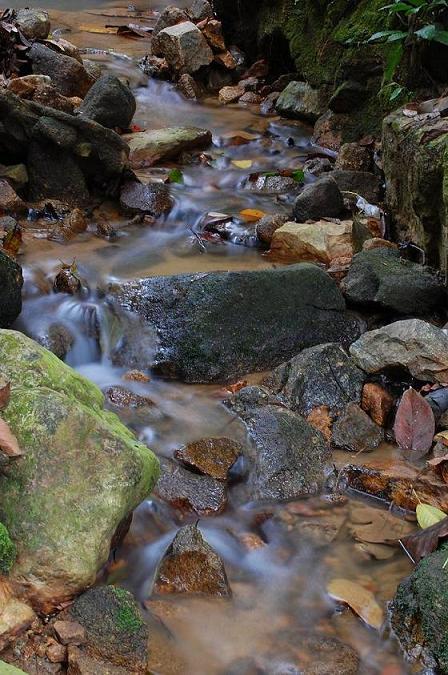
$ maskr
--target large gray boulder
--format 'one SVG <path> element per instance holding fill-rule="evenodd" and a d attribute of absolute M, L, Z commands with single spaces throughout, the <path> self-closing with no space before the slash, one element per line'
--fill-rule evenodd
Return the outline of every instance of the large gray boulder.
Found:
<path fill-rule="evenodd" d="M 31 40 L 43 40 L 47 38 L 50 32 L 50 22 L 48 12 L 42 9 L 35 9 L 26 7 L 18 9 L 16 15 L 16 21 L 25 37 Z"/>
<path fill-rule="evenodd" d="M 112 129 L 116 127 L 123 129 L 127 129 L 130 125 L 136 109 L 136 103 L 134 95 L 128 86 L 115 76 L 111 75 L 104 75 L 98 79 L 88 92 L 78 111 L 81 115 L 97 122 L 108 128 Z"/>
<path fill-rule="evenodd" d="M 320 178 L 313 183 L 304 188 L 295 201 L 293 212 L 294 218 L 296 222 L 302 223 L 308 220 L 318 220 L 324 217 L 334 217 L 339 218 L 343 212 L 344 208 L 343 198 L 339 188 L 334 178 L 329 175 Z"/>
<path fill-rule="evenodd" d="M 424 381 L 444 383 L 448 382 L 448 332 L 419 319 L 412 319 L 395 322 L 379 329 L 367 332 L 351 345 L 350 353 L 357 366 L 368 373 L 376 373 L 388 368 L 402 367 L 406 369 L 416 378 Z"/>
<path fill-rule="evenodd" d="M 164 57 L 173 70 L 181 74 L 186 73 L 193 73 L 199 70 L 201 67 L 210 65 L 214 58 L 213 53 L 201 31 L 190 21 L 186 21 L 164 29 L 159 32 L 153 39 L 152 50 L 154 55 Z"/>
<path fill-rule="evenodd" d="M 313 124 L 326 111 L 325 98 L 321 92 L 312 88 L 307 82 L 294 81 L 289 83 L 280 95 L 277 101 L 276 108 L 277 112 L 286 117 L 300 119 Z"/>
<path fill-rule="evenodd" d="M 355 256 L 341 287 L 348 301 L 358 305 L 369 305 L 393 311 L 402 314 L 424 314 L 428 315 L 437 308 L 442 309 L 446 307 L 447 296 L 446 289 L 440 277 L 425 267 L 401 258 L 398 250 L 381 248 L 360 252 Z"/>
<path fill-rule="evenodd" d="M 23 283 L 22 271 L 20 266 L 11 258 L 0 250 L 0 328 L 5 328 L 12 324 L 21 311 L 22 303 L 21 291 Z"/>
<path fill-rule="evenodd" d="M 346 314 L 343 298 L 335 283 L 322 269 L 310 264 L 301 264 L 284 268 L 247 272 L 219 272 L 149 278 L 109 285 L 109 300 L 137 313 L 158 333 L 158 342 L 153 365 L 165 376 L 177 377 L 189 382 L 227 381 L 249 372 L 262 370 L 276 366 L 308 346 L 330 341 L 351 342 L 357 332 L 354 320 Z"/>
<path fill-rule="evenodd" d="M 34 74 L 46 75 L 50 77 L 53 85 L 55 86 L 59 93 L 67 97 L 76 96 L 83 98 L 93 84 L 95 80 L 78 60 L 59 52 L 55 51 L 44 45 L 39 43 L 34 43 L 28 53 L 28 57 L 32 66 L 32 70 Z"/>

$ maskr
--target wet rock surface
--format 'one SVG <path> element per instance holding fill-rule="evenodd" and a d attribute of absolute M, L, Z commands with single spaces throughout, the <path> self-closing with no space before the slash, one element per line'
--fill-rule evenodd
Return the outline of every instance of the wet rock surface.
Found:
<path fill-rule="evenodd" d="M 313 183 L 305 187 L 297 198 L 294 205 L 293 214 L 296 222 L 303 223 L 308 220 L 319 220 L 324 217 L 340 217 L 343 211 L 344 207 L 342 195 L 336 182 L 332 176 L 323 176 Z"/>
<path fill-rule="evenodd" d="M 371 305 L 402 314 L 428 314 L 434 309 L 445 307 L 447 299 L 446 288 L 436 273 L 420 265 L 401 258 L 398 250 L 381 248 L 359 253 L 354 258 L 347 275 L 342 284 L 342 289 L 348 301 L 365 306 Z"/>
<path fill-rule="evenodd" d="M 229 380 L 247 372 L 274 366 L 306 346 L 335 339 L 352 341 L 357 332 L 354 322 L 345 312 L 343 300 L 336 286 L 329 276 L 315 266 L 304 264 L 287 268 L 257 272 L 213 273 L 144 279 L 109 287 L 109 297 L 126 309 L 136 312 L 156 329 L 160 341 L 153 364 L 164 374 L 179 377 L 190 382 Z M 163 306 L 171 308 L 168 314 L 163 310 Z"/>
<path fill-rule="evenodd" d="M 309 123 L 314 123 L 322 114 L 325 110 L 323 97 L 320 92 L 312 88 L 308 83 L 294 81 L 289 83 L 280 95 L 277 101 L 276 106 L 277 112 L 287 117 L 297 118 Z"/>
<path fill-rule="evenodd" d="M 333 426 L 332 440 L 333 446 L 356 453 L 372 451 L 377 448 L 384 439 L 384 435 L 382 429 L 374 423 L 370 417 L 355 403 L 350 403 L 343 412 Z"/>
<path fill-rule="evenodd" d="M 23 283 L 22 269 L 14 260 L 0 250 L 0 327 L 5 328 L 9 327 L 21 312 L 22 306 L 22 300 L 21 291 Z"/>
<path fill-rule="evenodd" d="M 84 97 L 94 83 L 94 79 L 77 60 L 71 57 L 55 51 L 42 44 L 34 43 L 30 50 L 29 55 L 32 65 L 33 74 L 46 75 L 51 78 L 52 83 L 61 94 L 68 97 L 75 96 Z"/>
<path fill-rule="evenodd" d="M 153 589 L 153 594 L 171 594 L 175 593 L 208 595 L 222 597 L 230 597 L 231 591 L 222 560 L 204 538 L 197 526 L 188 524 L 179 530 L 164 555 L 156 571 Z"/>
<path fill-rule="evenodd" d="M 120 194 L 120 203 L 122 208 L 127 212 L 131 214 L 148 214 L 157 218 L 169 212 L 173 206 L 173 202 L 170 193 L 169 187 L 160 183 L 151 183 L 147 184 L 129 181 L 123 185 Z"/>
<path fill-rule="evenodd" d="M 224 509 L 227 502 L 227 494 L 225 486 L 221 481 L 206 475 L 200 475 L 188 470 L 181 465 L 171 460 L 161 459 L 161 475 L 154 489 L 156 495 L 181 512 L 192 512 L 202 516 L 220 514 Z"/>
<path fill-rule="evenodd" d="M 341 413 L 349 402 L 360 403 L 365 375 L 339 344 L 332 344 L 320 345 L 306 349 L 286 363 L 280 365 L 265 381 L 265 385 L 291 409 L 307 417 L 315 408 L 326 405 L 333 415 L 337 415 Z"/>
<path fill-rule="evenodd" d="M 209 438 L 192 442 L 175 451 L 175 457 L 180 461 L 189 467 L 215 479 L 225 481 L 231 468 L 241 454 L 243 449 L 241 444 L 228 438 Z"/>
<path fill-rule="evenodd" d="M 448 337 L 445 332 L 439 328 L 419 319 L 411 319 L 395 322 L 384 327 L 366 333 L 350 347 L 350 353 L 357 366 L 368 373 L 376 373 L 388 368 L 399 367 L 406 368 L 415 378 L 431 382 L 448 382 Z"/>
<path fill-rule="evenodd" d="M 212 135 L 208 130 L 191 127 L 168 127 L 162 129 L 139 132 L 133 134 L 127 138 L 130 149 L 130 159 L 132 164 L 136 166 L 141 164 L 146 165 L 150 165 L 160 160 L 164 160 L 178 157 L 182 152 L 197 149 L 205 148 L 212 142 Z"/>
<path fill-rule="evenodd" d="M 130 88 L 116 77 L 112 75 L 104 75 L 97 80 L 89 90 L 81 105 L 78 110 L 78 114 L 88 118 L 108 128 L 114 129 L 116 127 L 123 129 L 127 129 L 130 125 L 136 109 L 136 104 L 134 96 Z"/>

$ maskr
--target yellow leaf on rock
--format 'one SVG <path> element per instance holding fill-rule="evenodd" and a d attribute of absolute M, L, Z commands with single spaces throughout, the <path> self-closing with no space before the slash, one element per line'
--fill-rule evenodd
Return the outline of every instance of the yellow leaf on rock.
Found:
<path fill-rule="evenodd" d="M 232 160 L 232 164 L 236 167 L 242 169 L 248 169 L 252 167 L 253 161 L 251 160 Z"/>
<path fill-rule="evenodd" d="M 255 209 L 245 209 L 240 212 L 240 216 L 247 222 L 255 222 L 259 220 L 266 215 L 263 211 Z"/>
<path fill-rule="evenodd" d="M 372 592 L 360 585 L 347 579 L 337 578 L 331 581 L 327 587 L 327 591 L 330 596 L 337 601 L 345 603 L 367 624 L 372 627 L 379 630 L 381 628 L 384 618 L 384 614 L 382 609 L 377 602 Z"/>
<path fill-rule="evenodd" d="M 416 508 L 416 514 L 418 523 L 421 528 L 425 529 L 434 525 L 447 517 L 447 514 L 435 507 L 428 504 L 418 504 Z"/>

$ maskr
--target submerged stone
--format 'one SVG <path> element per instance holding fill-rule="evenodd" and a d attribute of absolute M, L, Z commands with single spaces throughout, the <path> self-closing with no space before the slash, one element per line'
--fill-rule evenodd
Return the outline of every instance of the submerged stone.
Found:
<path fill-rule="evenodd" d="M 237 442 L 228 438 L 207 438 L 192 442 L 175 451 L 175 457 L 183 463 L 204 474 L 223 481 L 227 479 L 229 471 L 240 455 L 242 451 L 242 446 Z"/>
<path fill-rule="evenodd" d="M 161 459 L 161 475 L 155 487 L 155 492 L 158 497 L 181 512 L 192 512 L 202 516 L 207 516 L 217 515 L 223 511 L 227 502 L 227 494 L 225 486 L 221 481 L 206 475 L 200 475 L 188 470 L 181 465 L 171 460 Z"/>

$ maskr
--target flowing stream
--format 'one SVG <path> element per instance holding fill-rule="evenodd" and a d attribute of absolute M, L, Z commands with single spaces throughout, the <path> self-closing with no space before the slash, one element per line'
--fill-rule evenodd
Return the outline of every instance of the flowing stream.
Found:
<path fill-rule="evenodd" d="M 145 52 L 143 43 L 117 38 L 112 43 L 117 56 L 102 53 L 88 56 L 104 67 L 128 78 L 139 103 L 134 123 L 144 129 L 181 125 L 204 127 L 213 132 L 212 165 L 190 164 L 180 166 L 185 182 L 172 186 L 176 206 L 165 220 L 154 225 L 129 225 L 108 203 L 100 205 L 119 234 L 111 243 L 95 236 L 93 229 L 64 245 L 47 240 L 31 223 L 25 237 L 24 270 L 24 310 L 15 327 L 34 337 L 44 334 L 52 323 L 64 324 L 76 339 L 65 361 L 103 388 L 119 384 L 151 398 L 155 405 L 149 413 L 122 411 L 123 420 L 160 456 L 171 456 L 174 450 L 187 442 L 209 436 L 226 436 L 245 441 L 245 428 L 221 405 L 225 393 L 220 386 L 192 386 L 153 377 L 148 383 L 123 381 L 124 369 L 112 366 L 109 356 L 117 327 L 101 297 L 101 289 L 111 280 L 214 270 L 262 269 L 276 264 L 257 247 L 249 225 L 236 226 L 228 235 L 228 241 L 199 242 L 195 232 L 207 212 L 222 212 L 237 217 L 242 209 L 260 209 L 268 213 L 287 211 L 285 197 L 259 194 L 245 188 L 246 171 L 232 164 L 232 160 L 252 159 L 251 172 L 295 167 L 322 150 L 312 147 L 309 128 L 298 123 L 262 116 L 250 108 L 219 106 L 215 98 L 196 104 L 182 98 L 171 84 L 149 79 L 136 67 L 136 58 Z M 362 660 L 361 673 L 391 675 L 414 672 L 401 658 L 391 637 L 369 628 L 348 609 L 339 612 L 324 590 L 329 579 L 341 576 L 369 587 L 381 604 L 391 599 L 398 581 L 409 573 L 410 565 L 398 547 L 383 559 L 376 559 L 358 543 L 350 531 L 362 508 L 369 512 L 381 505 L 347 499 L 313 498 L 287 505 L 257 505 L 242 502 L 236 482 L 226 511 L 219 517 L 201 519 L 200 528 L 224 560 L 233 592 L 232 600 L 172 598 L 165 600 L 149 600 L 153 571 L 180 523 L 169 506 L 156 500 L 146 501 L 136 510 L 130 532 L 103 577 L 127 586 L 166 626 L 152 652 L 154 673 L 190 673 L 196 675 L 257 672 L 245 668 L 246 659 L 261 653 L 272 653 L 272 673 L 344 673 L 332 669 L 333 652 L 303 646 L 298 636 L 311 632 L 325 638 L 337 637 L 357 649 Z M 71 0 L 43 2 L 51 10 L 53 30 L 71 28 L 64 36 L 81 47 L 109 49 L 111 37 L 82 29 L 83 25 L 108 19 L 83 12 L 99 4 L 81 0 L 73 13 Z M 84 290 L 81 298 L 52 293 L 52 283 L 61 261 L 70 262 L 75 259 Z M 243 145 L 232 145 L 231 138 L 239 130 L 253 135 L 253 140 Z M 304 672 L 296 668 L 297 656 L 310 665 Z M 354 461 L 350 455 L 340 453 L 335 463 Z M 385 447 L 379 452 L 390 458 L 394 451 Z M 160 168 L 145 172 L 156 176 Z"/>

